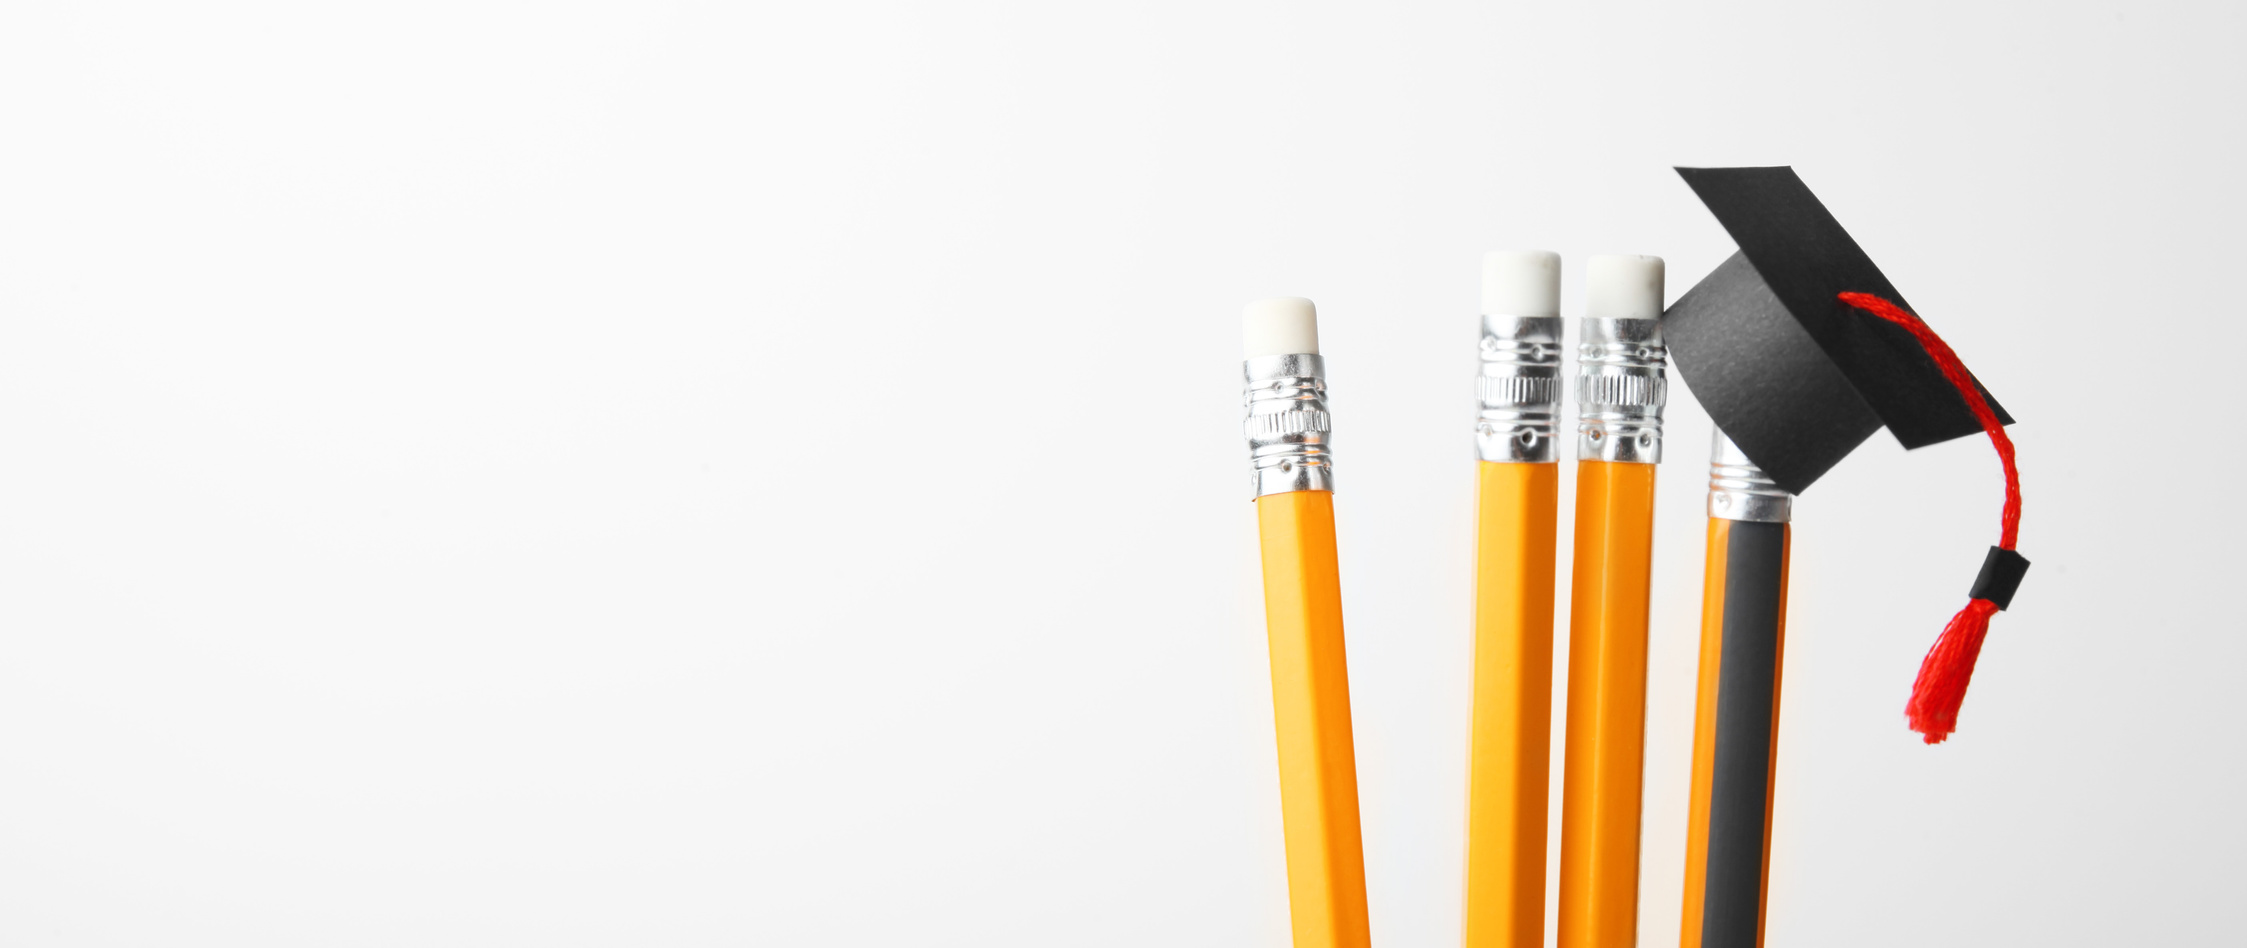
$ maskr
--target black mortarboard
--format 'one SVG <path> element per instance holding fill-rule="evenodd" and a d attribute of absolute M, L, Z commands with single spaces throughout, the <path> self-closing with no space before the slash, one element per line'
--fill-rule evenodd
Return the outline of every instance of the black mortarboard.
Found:
<path fill-rule="evenodd" d="M 1868 293 L 1910 308 L 1865 253 L 1789 167 L 1676 169 L 1741 249 L 1670 307 L 1663 317 L 1662 334 L 1679 372 L 1719 428 L 1782 488 L 1798 495 L 1883 425 L 1908 449 L 1982 432 L 1976 418 L 1914 335 L 1838 300 L 1840 292 Z M 2005 425 L 2013 421 L 1992 398 L 1989 405 Z"/>
<path fill-rule="evenodd" d="M 1798 495 L 1884 424 L 1907 449 L 1987 432 L 2003 463 L 2007 486 L 2000 543 L 1990 548 L 1965 608 L 1956 615 L 1923 662 L 1905 713 L 1912 727 L 1933 744 L 1950 735 L 1992 614 L 2007 607 L 2029 564 L 2015 549 L 2021 500 L 2012 444 L 2002 427 L 2013 422 L 1950 349 L 1908 306 L 1876 266 L 1789 167 L 1676 169 L 1741 248 L 1663 313 L 1661 331 L 1677 369 L 1719 429 L 1781 488 Z"/>

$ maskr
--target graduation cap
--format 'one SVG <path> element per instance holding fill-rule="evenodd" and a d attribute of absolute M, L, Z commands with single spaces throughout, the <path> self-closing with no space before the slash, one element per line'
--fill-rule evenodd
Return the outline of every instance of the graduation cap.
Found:
<path fill-rule="evenodd" d="M 2007 606 L 2029 564 L 2015 550 L 2020 504 L 2013 447 L 2003 428 L 2014 421 L 1914 311 L 1790 167 L 1675 169 L 1740 246 L 1738 251 L 1664 312 L 1661 329 L 1675 366 L 1718 427 L 1780 487 L 1797 495 L 1884 426 L 1907 450 L 1982 432 L 1992 439 L 2003 463 L 2007 489 L 2000 544 L 1991 548 L 1964 610 L 1957 614 L 1924 661 L 1906 715 L 1913 729 L 1935 744 L 1950 734 L 1991 615 Z"/>

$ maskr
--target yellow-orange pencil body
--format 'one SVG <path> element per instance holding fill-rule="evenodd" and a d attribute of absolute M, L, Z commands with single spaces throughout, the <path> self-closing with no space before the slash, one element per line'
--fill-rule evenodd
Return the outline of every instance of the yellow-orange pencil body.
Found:
<path fill-rule="evenodd" d="M 1558 465 L 1481 462 L 1479 468 L 1476 631 L 1470 761 L 1465 943 L 1470 948 L 1530 948 L 1543 942 L 1551 709 L 1552 622 Z"/>
<path fill-rule="evenodd" d="M 1257 499 L 1262 546 L 1292 923 L 1298 948 L 1368 945 L 1369 939 L 1348 691 L 1336 563 L 1331 491 L 1301 490 Z"/>
<path fill-rule="evenodd" d="M 1763 943 L 1784 627 L 1792 497 L 1778 487 L 1719 431 L 1713 436 L 1708 537 L 1680 948 L 1757 948 Z"/>
<path fill-rule="evenodd" d="M 1560 948 L 1632 948 L 1636 942 L 1640 822 L 1655 469 L 1661 450 L 1661 410 L 1666 401 L 1665 360 L 1658 321 L 1662 296 L 1662 263 L 1659 258 L 1606 256 L 1588 260 L 1587 303 L 1579 349 L 1579 469 L 1572 586 L 1557 934 Z"/>
<path fill-rule="evenodd" d="M 1580 461 L 1571 607 L 1559 917 L 1560 944 L 1574 948 L 1629 948 L 1635 941 L 1647 650 L 1654 464 L 1595 461 Z"/>
<path fill-rule="evenodd" d="M 1251 304 L 1245 315 L 1248 360 L 1244 366 L 1248 414 L 1245 426 L 1252 457 L 1263 565 L 1291 921 L 1296 948 L 1363 948 L 1370 944 L 1355 776 L 1333 514 L 1329 415 L 1326 408 L 1323 360 L 1318 353 L 1314 310 L 1308 300 L 1278 299 Z"/>
<path fill-rule="evenodd" d="M 1477 454 L 1475 629 L 1463 939 L 1466 948 L 1539 948 L 1543 945 L 1558 481 L 1557 422 L 1560 405 L 1561 319 L 1557 316 L 1559 257 L 1547 252 L 1492 253 L 1485 257 Z"/>

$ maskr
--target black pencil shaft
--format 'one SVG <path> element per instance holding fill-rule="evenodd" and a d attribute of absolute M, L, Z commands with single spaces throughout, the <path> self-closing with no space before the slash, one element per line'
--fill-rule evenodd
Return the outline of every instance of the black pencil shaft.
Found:
<path fill-rule="evenodd" d="M 1693 815 L 1706 821 L 1707 850 L 1702 875 L 1700 948 L 1757 948 L 1761 940 L 1783 631 L 1788 525 L 1783 523 L 1730 522 L 1724 546 L 1720 648 L 1714 709 L 1713 748 L 1706 813 Z"/>

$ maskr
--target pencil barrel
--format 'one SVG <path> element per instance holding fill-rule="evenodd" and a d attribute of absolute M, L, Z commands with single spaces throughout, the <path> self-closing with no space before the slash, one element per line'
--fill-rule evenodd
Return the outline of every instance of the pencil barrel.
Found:
<path fill-rule="evenodd" d="M 1466 948 L 1539 948 L 1543 945 L 1549 772 L 1558 464 L 1484 461 L 1478 464 L 1475 634 L 1464 937 Z"/>
<path fill-rule="evenodd" d="M 1682 948 L 1756 948 L 1763 943 L 1784 633 L 1787 567 L 1792 528 L 1785 522 L 1711 519 L 1708 542 L 1681 939 Z"/>
<path fill-rule="evenodd" d="M 1655 465 L 1588 460 L 1580 462 L 1572 589 L 1557 934 L 1561 948 L 1631 948 L 1635 943 Z"/>
<path fill-rule="evenodd" d="M 1295 948 L 1362 948 L 1370 944 L 1331 491 L 1302 490 L 1264 495 L 1257 500 L 1262 555 L 1291 918 Z"/>

